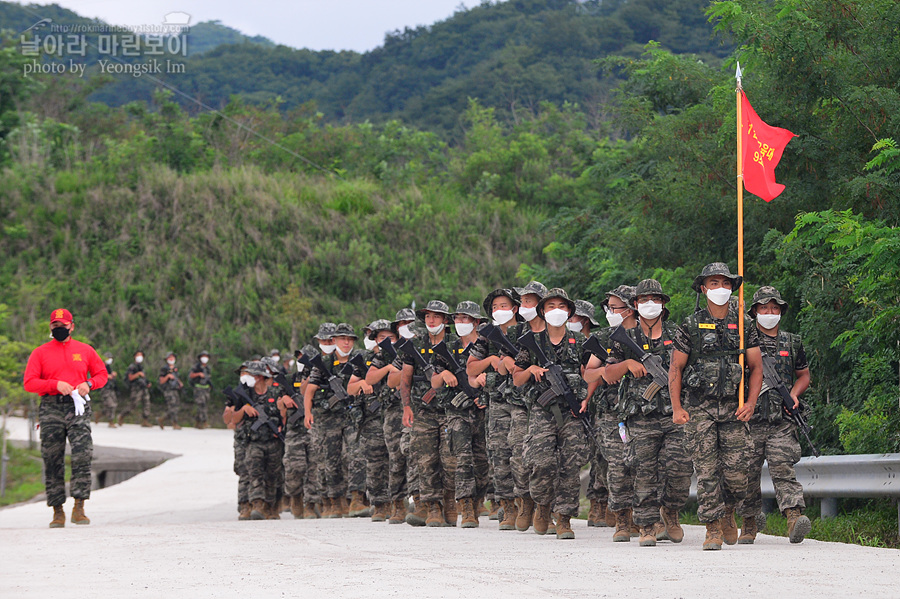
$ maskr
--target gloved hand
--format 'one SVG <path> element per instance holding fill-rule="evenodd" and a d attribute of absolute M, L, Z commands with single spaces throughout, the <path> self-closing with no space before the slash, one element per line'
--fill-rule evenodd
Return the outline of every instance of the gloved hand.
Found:
<path fill-rule="evenodd" d="M 77 389 L 72 391 L 71 395 L 73 398 L 75 408 L 75 412 L 76 416 L 82 416 L 85 412 L 85 407 L 86 403 L 90 401 L 89 395 L 82 396 Z"/>

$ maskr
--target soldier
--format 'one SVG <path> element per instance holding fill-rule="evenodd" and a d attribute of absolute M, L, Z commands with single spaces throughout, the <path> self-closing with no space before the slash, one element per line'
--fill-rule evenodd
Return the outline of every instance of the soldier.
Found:
<path fill-rule="evenodd" d="M 197 409 L 196 424 L 196 428 L 201 429 L 207 428 L 208 424 L 208 406 L 211 390 L 211 370 L 208 364 L 210 355 L 208 351 L 204 350 L 198 354 L 198 361 L 193 367 L 189 375 L 189 381 L 194 387 L 194 400 Z"/>
<path fill-rule="evenodd" d="M 452 365 L 439 356 L 435 356 L 435 373 L 432 379 L 432 387 L 436 389 L 438 395 L 445 395 L 440 400 L 446 407 L 446 426 L 449 433 L 450 448 L 456 462 L 454 475 L 455 487 L 455 500 L 461 511 L 461 528 L 475 528 L 479 526 L 477 509 L 483 506 L 483 500 L 488 484 L 488 461 L 485 431 L 486 404 L 481 396 L 473 398 L 460 389 L 461 382 L 457 379 Z M 457 305 L 456 311 L 451 315 L 458 338 L 447 344 L 447 348 L 460 367 L 467 363 L 466 350 L 479 339 L 475 327 L 485 321 L 477 302 L 463 301 Z M 463 372 L 466 381 L 473 390 L 478 390 L 484 386 L 486 377 L 483 373 L 474 378 Z"/>
<path fill-rule="evenodd" d="M 641 529 L 639 542 L 641 546 L 655 546 L 659 536 L 680 544 L 684 534 L 679 522 L 679 512 L 686 504 L 689 494 L 692 470 L 691 460 L 684 448 L 684 430 L 672 422 L 672 411 L 667 384 L 647 399 L 647 390 L 654 382 L 637 355 L 617 343 L 611 347 L 615 362 L 606 366 L 606 377 L 610 380 L 622 379 L 619 392 L 620 410 L 624 416 L 634 464 L 633 520 Z M 658 281 L 646 279 L 637 284 L 631 305 L 640 315 L 639 326 L 628 329 L 628 334 L 638 347 L 661 358 L 661 366 L 668 372 L 676 326 L 668 321 L 669 312 L 666 306 L 670 299 L 663 291 Z M 659 522 L 661 516 L 665 524 Z"/>
<path fill-rule="evenodd" d="M 276 349 L 271 349 L 268 357 L 274 365 L 276 370 L 283 375 L 287 375 L 287 370 L 285 366 L 281 361 L 281 355 L 280 350 Z"/>
<path fill-rule="evenodd" d="M 380 319 L 372 322 L 364 330 L 364 343 L 367 349 L 365 355 L 367 368 L 351 377 L 347 391 L 356 398 L 352 410 L 359 415 L 360 423 L 357 434 L 366 462 L 366 484 L 368 497 L 373 506 L 372 522 L 384 522 L 394 513 L 388 486 L 389 472 L 389 455 L 384 432 L 384 414 L 382 397 L 386 387 L 386 373 L 383 368 L 388 365 L 384 359 L 376 361 L 382 349 L 376 344 L 387 339 L 392 343 L 398 339 L 391 329 L 391 321 Z M 372 380 L 378 379 L 374 384 L 369 382 L 369 372 L 382 370 L 381 377 L 377 372 L 373 373 Z M 405 508 L 402 514 L 405 518 Z"/>
<path fill-rule="evenodd" d="M 180 426 L 177 421 L 180 404 L 180 395 L 183 384 L 178 377 L 178 368 L 175 366 L 176 362 L 176 356 L 174 352 L 169 351 L 164 356 L 165 365 L 160 368 L 159 377 L 159 383 L 163 393 L 166 405 L 166 413 L 164 417 L 160 416 L 157 421 L 161 429 L 164 429 L 164 423 L 167 421 L 171 423 L 174 430 L 180 430 Z"/>
<path fill-rule="evenodd" d="M 110 428 L 116 428 L 116 420 L 117 398 L 115 384 L 117 377 L 117 372 L 112 369 L 113 358 L 111 352 L 106 352 L 104 356 L 108 379 L 107 384 L 102 388 L 101 393 Z"/>
<path fill-rule="evenodd" d="M 760 393 L 755 412 L 750 422 L 750 433 L 752 441 L 747 496 L 744 502 L 744 520 L 738 543 L 753 544 L 757 533 L 757 515 L 762 513 L 761 476 L 762 462 L 767 461 L 779 508 L 787 519 L 790 543 L 800 543 L 811 530 L 811 521 L 802 513 L 805 508 L 802 485 L 797 481 L 794 467 L 801 455 L 797 426 L 786 416 L 781 396 L 774 388 Z M 763 286 L 754 295 L 749 311 L 750 316 L 756 319 L 760 347 L 765 359 L 773 361 L 781 380 L 789 390 L 796 409 L 800 404 L 799 398 L 810 385 L 809 365 L 800 336 L 780 329 L 780 321 L 787 309 L 787 304 L 773 286 Z"/>
<path fill-rule="evenodd" d="M 249 479 L 246 466 L 246 450 L 249 443 L 249 438 L 245 419 L 235 417 L 235 412 L 242 410 L 245 404 L 238 395 L 226 396 L 225 408 L 223 414 L 223 421 L 229 429 L 234 429 L 234 438 L 233 442 L 234 458 L 233 471 L 238 477 L 238 504 L 239 520 L 250 520 Z M 243 386 L 244 396 L 249 397 L 250 391 L 255 384 L 255 378 L 246 371 L 252 361 L 245 361 L 234 373 L 239 376 L 240 385 Z"/>
<path fill-rule="evenodd" d="M 626 448 L 619 431 L 619 423 L 623 421 L 616 408 L 619 386 L 618 379 L 606 378 L 606 370 L 618 361 L 622 351 L 613 356 L 610 338 L 613 328 L 620 326 L 629 331 L 637 326 L 637 318 L 632 303 L 635 287 L 626 285 L 621 285 L 607 293 L 602 305 L 606 312 L 606 317 L 610 326 L 594 333 L 601 345 L 608 353 L 605 361 L 592 355 L 585 369 L 584 378 L 589 384 L 599 380 L 600 385 L 592 397 L 597 432 L 596 439 L 607 468 L 606 485 L 608 492 L 607 513 L 612 515 L 616 529 L 613 534 L 613 542 L 628 542 L 632 536 L 637 536 L 639 531 L 632 521 L 633 483 L 633 472 L 626 465 Z"/>
<path fill-rule="evenodd" d="M 412 427 L 410 450 L 416 457 L 420 497 L 427 508 L 426 527 L 455 526 L 457 517 L 454 495 L 455 461 L 449 453 L 446 435 L 446 418 L 445 407 L 432 388 L 432 381 L 427 379 L 424 370 L 408 355 L 403 353 L 400 390 L 403 407 L 403 424 Z M 411 340 L 416 350 L 427 362 L 431 361 L 432 354 L 429 348 L 445 340 L 448 344 L 455 342 L 455 336 L 445 330 L 450 321 L 449 307 L 442 301 L 430 300 L 424 309 L 416 311 L 417 318 L 425 323 L 427 337 Z"/>
<path fill-rule="evenodd" d="M 288 375 L 290 384 L 289 394 L 295 405 L 285 402 L 287 408 L 285 427 L 285 450 L 283 460 L 285 476 L 284 492 L 290 503 L 290 510 L 295 519 L 308 518 L 316 518 L 314 481 L 312 473 L 313 467 L 313 449 L 311 445 L 311 435 L 304 425 L 303 394 L 309 371 L 304 365 L 294 361 L 298 366 L 297 371 Z M 299 352 L 309 358 L 317 354 L 317 350 L 308 344 Z"/>
<path fill-rule="evenodd" d="M 90 498 L 92 452 L 90 391 L 107 383 L 107 372 L 101 359 L 90 345 L 74 340 L 71 336 L 75 324 L 69 310 L 58 309 L 51 312 L 49 326 L 53 339 L 35 349 L 27 361 L 23 381 L 25 391 L 41 395 L 39 411 L 41 450 L 44 466 L 44 480 L 48 507 L 53 507 L 54 515 L 49 528 L 61 528 L 65 526 L 64 504 L 66 499 L 65 476 L 65 449 L 67 439 L 72 447 L 70 492 L 74 500 L 71 522 L 80 525 L 91 524 L 84 512 L 84 501 Z"/>
<path fill-rule="evenodd" d="M 144 356 L 142 351 L 138 350 L 134 355 L 134 361 L 126 371 L 126 379 L 129 387 L 130 401 L 126 408 L 119 413 L 118 424 L 122 425 L 125 417 L 139 406 L 141 407 L 142 418 L 141 427 L 150 427 L 150 395 L 149 391 L 151 384 L 147 379 L 143 367 Z"/>
<path fill-rule="evenodd" d="M 706 306 L 686 318 L 676 333 L 669 375 L 669 388 L 675 424 L 685 424 L 685 445 L 692 458 L 698 481 L 698 517 L 707 529 L 703 550 L 720 550 L 723 542 L 735 544 L 738 536 L 734 515 L 736 507 L 742 503 L 747 491 L 746 463 L 750 444 L 750 437 L 747 423 L 754 412 L 762 381 L 762 370 L 758 336 L 755 326 L 746 335 L 746 360 L 749 371 L 749 388 L 744 406 L 739 407 L 738 390 L 743 374 L 739 361 L 739 326 L 748 327 L 749 317 L 738 313 L 738 301 L 730 301 L 731 294 L 742 284 L 742 277 L 731 273 L 725 263 L 712 263 L 705 266 L 691 286 L 695 291 L 706 296 Z M 682 405 L 682 388 L 684 388 L 687 410 Z"/>
<path fill-rule="evenodd" d="M 582 425 L 578 421 L 580 414 L 574 414 L 562 396 L 553 393 L 545 376 L 548 371 L 529 350 L 523 349 L 518 355 L 513 373 L 514 384 L 521 387 L 531 382 L 526 392 L 527 402 L 531 405 L 525 456 L 532 469 L 529 487 L 536 506 L 533 524 L 536 534 L 546 534 L 551 522 L 551 509 L 557 514 L 556 529 L 557 539 L 575 539 L 569 519 L 578 515 L 580 486 L 579 473 L 581 466 L 589 460 L 589 448 Z M 567 330 L 565 324 L 575 312 L 576 306 L 563 289 L 556 288 L 548 291 L 537 306 L 538 315 L 546 321 L 547 329 L 535 337 L 537 342 L 549 360 L 560 367 L 570 388 L 583 411 L 587 388 L 581 373 L 583 334 Z"/>
<path fill-rule="evenodd" d="M 269 519 L 280 519 L 277 508 L 283 483 L 282 465 L 284 446 L 280 436 L 288 405 L 296 406 L 288 396 L 284 395 L 282 390 L 272 386 L 272 374 L 262 362 L 257 361 L 249 363 L 245 371 L 255 379 L 250 391 L 250 402 L 234 412 L 232 419 L 236 424 L 246 419 L 249 442 L 247 446 L 245 459 L 249 484 L 249 499 L 251 503 L 250 518 L 254 520 Z M 268 422 L 253 429 L 263 415 Z"/>

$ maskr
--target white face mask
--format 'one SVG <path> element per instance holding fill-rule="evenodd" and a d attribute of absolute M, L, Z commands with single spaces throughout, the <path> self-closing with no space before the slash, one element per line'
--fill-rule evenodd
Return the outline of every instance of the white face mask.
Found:
<path fill-rule="evenodd" d="M 715 289 L 708 289 L 706 295 L 709 301 L 716 305 L 721 306 L 725 305 L 730 299 L 732 293 L 731 289 L 721 288 Z"/>
<path fill-rule="evenodd" d="M 349 351 L 345 352 L 336 346 L 334 346 L 337 353 L 340 357 L 345 357 L 349 355 L 351 353 L 352 349 Z"/>
<path fill-rule="evenodd" d="M 757 314 L 757 322 L 763 329 L 769 330 L 774 329 L 779 323 L 781 318 L 781 314 Z"/>
<path fill-rule="evenodd" d="M 104 362 L 108 365 L 111 365 L 113 361 L 113 360 L 111 357 L 110 359 L 108 359 Z"/>
<path fill-rule="evenodd" d="M 612 327 L 620 326 L 624 322 L 624 317 L 620 314 L 618 312 L 614 312 L 606 308 L 606 317 L 608 324 Z"/>
<path fill-rule="evenodd" d="M 495 326 L 499 326 L 505 324 L 514 318 L 514 312 L 511 310 L 496 310 L 492 312 L 493 323 Z"/>
<path fill-rule="evenodd" d="M 255 377 L 251 375 L 247 374 L 240 375 L 240 382 L 247 386 L 255 386 Z"/>
<path fill-rule="evenodd" d="M 270 358 L 276 363 L 278 363 L 280 359 L 280 357 L 279 355 L 270 356 L 272 357 Z"/>
<path fill-rule="evenodd" d="M 455 323 L 454 328 L 455 326 L 456 334 L 460 337 L 464 337 L 472 333 L 474 329 L 474 323 Z"/>
<path fill-rule="evenodd" d="M 518 312 L 525 320 L 529 322 L 534 319 L 537 315 L 537 308 L 535 307 L 525 308 L 527 307 L 520 307 L 519 312 Z"/>
<path fill-rule="evenodd" d="M 660 302 L 652 302 L 638 303 L 638 311 L 641 317 L 647 319 L 651 320 L 659 317 L 663 310 L 663 306 Z"/>
<path fill-rule="evenodd" d="M 200 362 L 203 364 L 204 364 L 208 363 L 209 359 L 208 357 L 204 356 L 200 358 Z"/>
<path fill-rule="evenodd" d="M 581 332 L 583 329 L 583 324 L 584 323 L 580 322 L 571 321 L 566 323 L 566 326 L 569 331 L 576 332 Z"/>
<path fill-rule="evenodd" d="M 169 359 L 168 358 L 167 363 L 169 366 L 173 366 L 175 364 L 175 360 L 173 359 Z"/>
<path fill-rule="evenodd" d="M 559 308 L 545 312 L 544 319 L 550 326 L 559 327 L 564 325 L 570 316 L 569 312 Z"/>
<path fill-rule="evenodd" d="M 335 345 L 327 345 L 320 343 L 319 346 L 320 349 L 324 354 L 329 355 L 333 353 L 335 351 L 336 347 Z"/>
<path fill-rule="evenodd" d="M 410 330 L 408 323 L 399 327 L 398 328 L 398 332 L 400 336 L 406 339 L 411 339 L 416 335 Z"/>
<path fill-rule="evenodd" d="M 364 346 L 367 350 L 371 351 L 372 350 L 376 347 L 377 343 L 373 340 L 368 338 L 369 337 L 364 337 Z"/>
<path fill-rule="evenodd" d="M 143 356 L 136 356 L 135 358 L 135 362 L 139 364 L 143 362 Z"/>
<path fill-rule="evenodd" d="M 431 335 L 436 335 L 440 334 L 443 330 L 445 325 L 444 324 L 440 324 L 440 325 L 434 327 L 428 326 L 426 324 L 426 328 Z"/>

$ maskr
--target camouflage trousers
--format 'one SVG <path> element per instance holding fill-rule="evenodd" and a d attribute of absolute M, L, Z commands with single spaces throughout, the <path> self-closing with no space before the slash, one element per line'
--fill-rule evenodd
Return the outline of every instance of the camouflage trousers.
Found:
<path fill-rule="evenodd" d="M 588 499 L 598 501 L 602 503 L 608 503 L 609 493 L 607 485 L 608 469 L 608 464 L 599 447 L 602 442 L 602 436 L 595 430 L 594 434 L 596 441 L 596 445 L 592 444 L 589 479 L 586 495 Z"/>
<path fill-rule="evenodd" d="M 39 411 L 41 450 L 44 466 L 44 481 L 48 506 L 59 506 L 64 504 L 66 499 L 65 478 L 65 451 L 67 438 L 71 448 L 71 470 L 70 493 L 74 499 L 89 499 L 91 490 L 91 466 L 93 447 L 90 427 L 92 414 L 90 403 L 85 404 L 85 413 L 76 417 L 73 399 L 68 396 L 48 396 L 41 399 Z"/>
<path fill-rule="evenodd" d="M 474 407 L 464 411 L 449 409 L 446 416 L 447 427 L 449 431 L 449 440 L 450 450 L 456 461 L 455 478 L 455 496 L 457 500 L 465 498 L 483 498 L 487 492 L 489 472 L 485 431 L 486 410 Z"/>
<path fill-rule="evenodd" d="M 249 484 L 249 498 L 250 502 L 261 499 L 272 505 L 281 498 L 284 484 L 284 471 L 283 464 L 284 444 L 278 439 L 274 438 L 266 441 L 252 441 L 247 444 L 245 459 Z"/>
<path fill-rule="evenodd" d="M 413 479 L 408 477 L 408 471 L 414 468 L 414 460 L 407 460 L 409 445 L 409 430 L 402 427 L 402 406 L 397 402 L 383 409 L 383 436 L 389 459 L 388 484 L 388 493 L 391 501 L 405 499 L 410 494 L 417 493 L 417 486 L 412 484 Z"/>
<path fill-rule="evenodd" d="M 768 468 L 774 487 L 779 510 L 783 512 L 787 509 L 794 507 L 805 508 L 802 485 L 797 481 L 794 466 L 800 460 L 801 454 L 797 426 L 790 421 L 784 419 L 777 422 L 750 422 L 751 448 L 749 460 L 747 493 L 742 513 L 753 515 L 762 513 L 761 474 L 763 462 L 768 460 Z"/>
<path fill-rule="evenodd" d="M 163 394 L 166 406 L 165 420 L 174 425 L 178 420 L 178 413 L 180 405 L 180 390 L 176 389 L 164 389 Z"/>
<path fill-rule="evenodd" d="M 285 428 L 285 437 L 283 463 L 284 467 L 284 494 L 289 497 L 308 496 L 306 485 L 308 484 L 311 459 L 311 435 L 300 422 L 298 426 Z"/>
<path fill-rule="evenodd" d="M 344 461 L 344 433 L 348 420 L 344 412 L 330 412 L 317 408 L 313 409 L 315 435 L 318 448 L 317 454 L 320 464 L 324 497 L 332 499 L 347 496 L 348 486 L 345 472 L 347 466 Z"/>
<path fill-rule="evenodd" d="M 506 402 L 492 400 L 488 407 L 487 430 L 487 445 L 492 473 L 494 498 L 497 500 L 504 499 L 512 500 L 515 496 L 515 492 L 511 464 L 512 451 L 509 442 L 509 434 L 512 421 L 512 405 Z"/>
<path fill-rule="evenodd" d="M 132 386 L 130 390 L 130 399 L 129 403 L 124 409 L 120 411 L 120 418 L 124 419 L 128 415 L 140 407 L 141 411 L 142 420 L 149 420 L 151 416 L 150 407 L 150 396 L 149 389 L 145 386 Z"/>
<path fill-rule="evenodd" d="M 210 397 L 210 387 L 205 387 L 196 386 L 194 389 L 193 399 L 196 406 L 196 424 L 206 424 L 208 421 L 208 404 Z"/>
<path fill-rule="evenodd" d="M 451 453 L 445 413 L 417 406 L 422 403 L 414 400 L 413 405 L 414 417 L 410 441 L 410 450 L 416 459 L 420 499 L 424 501 L 434 501 L 443 502 L 444 491 L 455 495 L 455 480 L 456 460 Z"/>
<path fill-rule="evenodd" d="M 100 395 L 103 402 L 106 417 L 109 422 L 114 422 L 116 419 L 116 413 L 118 404 L 116 391 L 108 384 L 102 388 Z"/>
<path fill-rule="evenodd" d="M 618 428 L 619 418 L 614 413 L 605 413 L 598 416 L 597 421 L 598 435 L 602 456 L 607 461 L 607 477 L 606 484 L 608 491 L 608 503 L 609 509 L 618 512 L 632 507 L 634 492 L 634 475 L 630 461 L 630 449 L 621 439 Z"/>
<path fill-rule="evenodd" d="M 684 428 L 674 424 L 671 416 L 655 412 L 649 415 L 637 414 L 627 420 L 627 429 L 634 456 L 633 460 L 634 480 L 633 521 L 640 526 L 652 524 L 660 520 L 660 506 L 680 511 L 688 500 L 693 469 L 691 459 L 684 447 Z"/>
<path fill-rule="evenodd" d="M 525 442 L 524 459 L 531 469 L 529 484 L 530 495 L 538 505 L 551 505 L 552 511 L 572 517 L 577 516 L 579 507 L 580 483 L 580 468 L 589 461 L 590 451 L 581 424 L 566 410 L 562 410 L 562 423 L 561 427 L 551 411 L 536 406 L 529 412 L 529 426 Z"/>
<path fill-rule="evenodd" d="M 249 478 L 247 474 L 246 455 L 246 451 L 249 441 L 246 436 L 246 432 L 240 424 L 235 430 L 233 446 L 234 450 L 234 463 L 233 468 L 234 472 L 238 477 L 238 504 L 249 502 Z"/>
<path fill-rule="evenodd" d="M 736 398 L 727 398 L 721 401 L 714 397 L 701 398 L 699 405 L 688 404 L 689 421 L 685 426 L 685 447 L 691 456 L 697 477 L 698 517 L 701 522 L 710 522 L 724 516 L 726 505 L 737 508 L 743 503 L 747 489 L 747 464 L 750 446 L 750 436 L 747 423 L 738 421 L 735 416 L 738 402 Z M 742 508 L 740 515 L 748 515 Z"/>
<path fill-rule="evenodd" d="M 344 445 L 343 454 L 345 477 L 348 482 L 348 492 L 356 491 L 366 494 L 366 476 L 367 463 L 363 444 L 357 436 L 357 428 L 345 417 L 346 423 L 343 430 L 343 441 Z"/>
<path fill-rule="evenodd" d="M 366 488 L 369 501 L 373 504 L 381 504 L 388 503 L 391 499 L 388 488 L 389 468 L 389 456 L 384 434 L 384 424 L 380 411 L 376 414 L 367 414 L 362 424 L 359 435 L 359 443 L 366 462 Z"/>
<path fill-rule="evenodd" d="M 307 430 L 308 442 L 307 461 L 308 459 L 307 472 L 303 487 L 305 501 L 315 503 L 320 502 L 324 491 L 323 484 L 324 477 L 321 469 L 320 446 L 315 425 L 312 429 Z"/>
<path fill-rule="evenodd" d="M 510 450 L 510 469 L 513 479 L 513 490 L 515 497 L 529 496 L 529 485 L 531 470 L 524 460 L 525 440 L 527 436 L 529 423 L 528 409 L 524 406 L 510 403 L 510 426 L 507 439 Z"/>

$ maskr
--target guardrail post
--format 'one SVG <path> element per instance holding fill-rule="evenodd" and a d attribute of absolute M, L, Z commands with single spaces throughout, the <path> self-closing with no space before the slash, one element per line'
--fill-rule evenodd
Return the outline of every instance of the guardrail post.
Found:
<path fill-rule="evenodd" d="M 833 497 L 821 497 L 820 514 L 822 518 L 831 518 L 837 516 L 837 498 Z"/>

